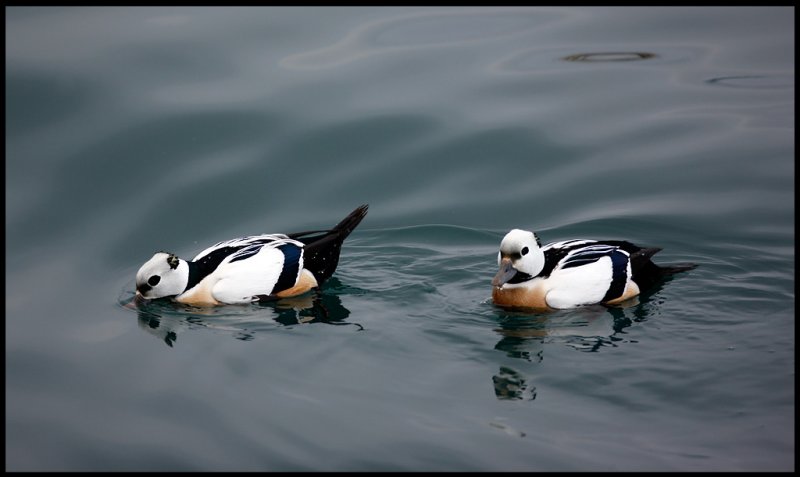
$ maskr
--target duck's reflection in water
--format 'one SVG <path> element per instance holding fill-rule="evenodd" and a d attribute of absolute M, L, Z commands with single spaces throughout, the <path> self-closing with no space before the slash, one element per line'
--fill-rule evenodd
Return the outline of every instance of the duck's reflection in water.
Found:
<path fill-rule="evenodd" d="M 196 307 L 177 303 L 167 300 L 143 300 L 132 297 L 120 305 L 136 311 L 140 328 L 172 347 L 176 344 L 178 335 L 190 329 L 204 329 L 228 333 L 237 339 L 246 341 L 253 340 L 257 333 L 273 330 L 275 322 L 283 326 L 304 325 L 315 323 L 352 326 L 359 330 L 363 329 L 362 325 L 344 321 L 351 313 L 343 304 L 339 295 L 324 291 L 317 291 L 301 296 L 250 305 L 213 307 Z"/>
<path fill-rule="evenodd" d="M 493 348 L 509 357 L 524 361 L 521 365 L 532 372 L 524 373 L 506 364 L 502 365 L 492 379 L 496 397 L 502 400 L 534 400 L 538 392 L 532 382 L 533 369 L 543 361 L 545 346 L 554 343 L 559 343 L 583 352 L 598 352 L 609 347 L 616 347 L 623 343 L 632 341 L 626 335 L 625 329 L 652 316 L 657 310 L 659 302 L 655 299 L 642 304 L 635 298 L 622 305 L 614 306 L 595 305 L 551 312 L 539 312 L 498 309 L 498 328 L 494 329 L 500 338 Z"/>
<path fill-rule="evenodd" d="M 531 384 L 518 372 L 510 367 L 500 366 L 499 372 L 492 377 L 496 397 L 500 400 L 533 400 L 536 396 L 536 387 Z"/>

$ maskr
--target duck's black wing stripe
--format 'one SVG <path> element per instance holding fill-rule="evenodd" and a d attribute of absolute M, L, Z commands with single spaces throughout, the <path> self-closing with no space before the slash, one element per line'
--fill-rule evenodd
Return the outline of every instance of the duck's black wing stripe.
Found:
<path fill-rule="evenodd" d="M 569 252 L 572 248 L 552 248 L 544 250 L 545 263 L 543 269 L 536 277 L 548 278 L 558 264 Z"/>
<path fill-rule="evenodd" d="M 270 294 L 273 295 L 282 291 L 293 287 L 296 283 L 299 274 L 300 258 L 303 250 L 297 245 L 291 243 L 287 243 L 277 247 L 284 255 L 284 261 L 282 270 L 279 277 Z"/>
<path fill-rule="evenodd" d="M 633 256 L 639 252 L 646 250 L 632 243 L 627 241 L 617 240 L 603 240 L 594 242 L 598 245 L 605 245 L 615 247 L 620 249 L 628 253 L 629 255 Z M 660 249 L 645 249 L 648 250 L 654 250 L 653 254 Z"/>
<path fill-rule="evenodd" d="M 189 274 L 187 286 L 184 291 L 188 290 L 194 287 L 204 278 L 213 272 L 225 258 L 243 247 L 222 247 L 211 252 L 196 261 L 188 262 L 189 268 Z"/>
<path fill-rule="evenodd" d="M 606 293 L 602 300 L 603 301 L 611 300 L 619 297 L 623 294 L 627 280 L 627 265 L 629 258 L 627 254 L 618 250 L 614 250 L 612 253 L 608 254 L 612 262 L 612 280 Z"/>
<path fill-rule="evenodd" d="M 543 249 L 545 259 L 545 263 L 543 269 L 536 277 L 548 278 L 556 267 L 563 268 L 568 268 L 581 265 L 595 261 L 608 252 L 605 248 L 602 253 L 598 250 L 592 248 L 597 246 L 597 242 L 591 242 L 587 244 L 585 241 L 573 240 L 556 246 Z M 573 251 L 578 250 L 583 248 L 587 248 L 586 252 L 579 251 L 572 255 L 562 264 L 562 260 Z M 584 257 L 586 261 L 580 262 Z M 599 253 L 596 257 L 592 254 Z"/>
<path fill-rule="evenodd" d="M 232 263 L 238 261 L 243 260 L 258 253 L 265 244 L 257 244 L 242 248 L 234 254 L 229 263 Z"/>
<path fill-rule="evenodd" d="M 253 255 L 259 251 L 262 246 L 275 240 L 274 238 L 268 237 L 255 240 L 244 241 L 236 245 L 226 246 L 213 250 L 195 261 L 188 262 L 189 266 L 189 273 L 188 282 L 184 291 L 188 290 L 194 287 L 204 278 L 215 271 L 220 264 L 230 255 L 239 253 L 240 255 L 232 259 L 231 261 L 241 260 Z"/>
<path fill-rule="evenodd" d="M 582 252 L 578 252 L 566 259 L 563 263 L 560 268 L 565 269 L 585 265 L 596 261 L 605 256 L 608 256 L 613 249 L 609 248 L 610 249 Z"/>

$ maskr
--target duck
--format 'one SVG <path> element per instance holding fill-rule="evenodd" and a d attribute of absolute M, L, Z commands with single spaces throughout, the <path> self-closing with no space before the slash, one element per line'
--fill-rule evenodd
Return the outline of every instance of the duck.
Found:
<path fill-rule="evenodd" d="M 550 243 L 543 246 L 537 234 L 528 230 L 512 229 L 502 239 L 497 258 L 499 269 L 492 280 L 492 300 L 497 306 L 512 308 L 526 308 L 543 310 L 566 309 L 587 305 L 617 305 L 627 301 L 671 275 L 693 269 L 697 264 L 685 264 L 664 266 L 655 264 L 650 258 L 663 249 L 656 247 L 641 247 L 625 240 L 593 240 L 575 239 Z"/>
<path fill-rule="evenodd" d="M 137 270 L 135 298 L 141 300 L 168 298 L 180 303 L 201 306 L 254 303 L 298 296 L 320 287 L 336 271 L 343 242 L 367 215 L 368 203 L 358 207 L 332 228 L 285 234 L 281 233 L 253 235 L 219 242 L 203 250 L 189 262 L 172 253 L 161 251 L 155 254 Z"/>

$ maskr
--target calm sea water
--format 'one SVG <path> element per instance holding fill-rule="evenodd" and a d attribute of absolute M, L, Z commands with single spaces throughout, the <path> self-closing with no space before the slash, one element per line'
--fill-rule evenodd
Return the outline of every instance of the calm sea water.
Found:
<path fill-rule="evenodd" d="M 6 8 L 6 470 L 327 470 L 790 471 L 795 469 L 794 8 L 26 8 Z M 319 296 L 268 305 L 202 309 L 160 304 L 131 309 L 135 270 L 157 250 L 168 250 L 188 258 L 217 241 L 261 232 L 290 232 L 331 226 L 363 202 L 371 211 L 343 248 L 340 268 Z M 544 242 L 574 238 L 626 239 L 662 249 L 655 261 L 699 264 L 624 308 L 588 307 L 545 314 L 503 312 L 488 299 L 500 238 L 514 227 L 536 230 Z"/>

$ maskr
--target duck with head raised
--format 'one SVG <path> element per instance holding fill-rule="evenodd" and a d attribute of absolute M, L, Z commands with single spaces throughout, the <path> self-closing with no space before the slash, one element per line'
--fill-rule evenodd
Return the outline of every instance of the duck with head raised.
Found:
<path fill-rule="evenodd" d="M 613 305 L 626 301 L 670 275 L 695 268 L 694 264 L 663 266 L 656 265 L 650 258 L 661 248 L 642 248 L 627 241 L 613 240 L 572 240 L 550 243 L 543 246 L 535 233 L 519 229 L 513 229 L 502 239 L 498 256 L 499 269 L 492 281 L 492 297 L 495 304 L 506 307 L 542 309 L 562 309 L 593 304 Z"/>

